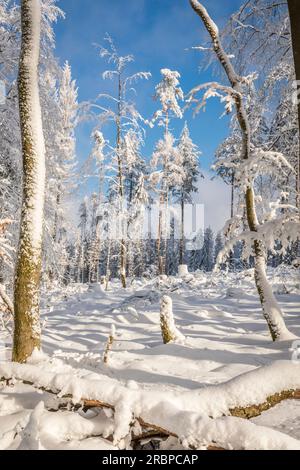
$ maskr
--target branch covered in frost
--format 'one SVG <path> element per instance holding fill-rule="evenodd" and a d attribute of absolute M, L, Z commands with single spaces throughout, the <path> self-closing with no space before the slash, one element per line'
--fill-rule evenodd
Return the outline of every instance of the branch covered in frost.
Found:
<path fill-rule="evenodd" d="M 260 241 L 266 249 L 274 254 L 277 253 L 284 255 L 291 246 L 298 240 L 300 229 L 299 217 L 296 211 L 293 213 L 289 213 L 280 217 L 274 218 L 263 223 L 259 226 L 257 232 L 246 231 L 232 237 L 226 242 L 224 247 L 219 254 L 217 260 L 217 269 L 224 263 L 229 255 L 233 251 L 236 244 L 241 241 L 245 242 L 242 257 L 246 260 L 254 255 L 253 249 L 253 245 L 256 240 Z M 233 233 L 238 226 L 231 222 L 227 228 Z M 279 240 L 281 244 L 281 248 L 279 250 L 277 244 Z M 240 223 L 240 218 L 236 220 Z"/>
<path fill-rule="evenodd" d="M 187 102 L 187 106 L 194 104 L 196 104 L 194 114 L 198 114 L 202 108 L 206 107 L 207 100 L 211 98 L 216 97 L 220 99 L 221 103 L 225 103 L 225 114 L 231 113 L 235 104 L 237 99 L 241 99 L 242 97 L 241 93 L 237 91 L 230 87 L 224 86 L 220 84 L 215 82 L 211 82 L 194 87 L 188 94 Z M 200 101 L 196 96 L 199 92 L 206 89 L 202 99 Z"/>
<path fill-rule="evenodd" d="M 161 69 L 162 80 L 155 88 L 156 92 L 154 98 L 159 101 L 162 107 L 155 113 L 153 118 L 150 124 L 152 126 L 159 119 L 159 125 L 164 125 L 162 119 L 164 115 L 168 119 L 172 116 L 182 119 L 183 113 L 181 108 L 178 102 L 179 100 L 184 101 L 184 96 L 183 91 L 179 85 L 180 73 L 169 69 Z"/>

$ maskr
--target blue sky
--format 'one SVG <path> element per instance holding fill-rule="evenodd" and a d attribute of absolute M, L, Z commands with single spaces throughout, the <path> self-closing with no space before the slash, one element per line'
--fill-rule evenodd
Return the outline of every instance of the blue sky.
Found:
<path fill-rule="evenodd" d="M 132 72 L 139 71 L 151 71 L 152 79 L 148 82 L 141 82 L 136 86 L 138 94 L 135 99 L 138 109 L 145 118 L 151 118 L 158 105 L 153 101 L 154 87 L 160 80 L 160 68 L 168 68 L 179 71 L 182 77 L 181 85 L 185 93 L 198 84 L 209 81 L 214 77 L 211 69 L 205 70 L 198 68 L 203 62 L 201 53 L 185 49 L 204 43 L 208 37 L 200 20 L 192 10 L 187 0 L 60 0 L 58 4 L 66 14 L 66 19 L 61 21 L 55 26 L 56 38 L 56 52 L 62 63 L 68 59 L 79 88 L 79 101 L 94 99 L 99 93 L 113 90 L 113 84 L 102 80 L 102 72 L 108 68 L 104 60 L 100 58 L 95 43 L 102 44 L 106 31 L 112 36 L 121 54 L 134 54 L 135 62 L 131 67 Z M 185 118 L 188 122 L 193 140 L 197 143 L 203 154 L 201 161 L 203 169 L 208 170 L 212 162 L 215 149 L 228 132 L 228 119 L 219 119 L 223 111 L 221 105 L 215 100 L 211 100 L 206 110 L 193 119 L 192 112 L 187 112 Z M 217 23 L 222 26 L 229 16 L 233 12 L 241 5 L 242 0 L 204 0 L 203 2 Z M 90 150 L 90 136 L 92 124 L 84 124 L 78 130 L 78 154 L 81 161 L 88 157 Z M 148 129 L 144 153 L 149 159 L 156 140 L 160 138 L 162 129 L 156 126 L 153 130 Z M 172 122 L 173 133 L 178 136 L 185 121 L 177 120 Z M 106 128 L 108 138 L 110 138 L 110 130 Z"/>

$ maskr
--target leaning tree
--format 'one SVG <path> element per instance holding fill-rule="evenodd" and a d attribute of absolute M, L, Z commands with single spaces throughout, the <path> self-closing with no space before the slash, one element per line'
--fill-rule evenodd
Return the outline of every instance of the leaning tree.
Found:
<path fill-rule="evenodd" d="M 201 19 L 211 38 L 213 49 L 227 77 L 229 84 L 225 86 L 218 83 L 211 83 L 198 86 L 191 91 L 189 98 L 189 103 L 196 103 L 196 112 L 204 106 L 206 101 L 213 96 L 217 96 L 225 103 L 226 111 L 230 112 L 235 108 L 237 121 L 239 125 L 241 138 L 241 149 L 239 161 L 233 165 L 238 172 L 241 187 L 244 193 L 245 207 L 249 231 L 241 235 L 241 239 L 248 241 L 255 259 L 255 267 L 254 272 L 256 285 L 262 307 L 263 313 L 268 325 L 273 341 L 279 340 L 290 339 L 295 336 L 287 330 L 282 312 L 273 293 L 266 274 L 266 257 L 267 243 L 270 238 L 270 232 L 275 239 L 279 234 L 285 237 L 287 231 L 291 232 L 289 239 L 296 238 L 299 227 L 293 216 L 278 220 L 274 220 L 264 223 L 259 220 L 256 205 L 256 197 L 254 189 L 254 181 L 257 174 L 257 169 L 272 169 L 277 166 L 281 169 L 288 163 L 282 154 L 272 152 L 268 152 L 254 146 L 252 140 L 252 131 L 245 103 L 251 77 L 242 77 L 236 71 L 230 56 L 226 53 L 221 40 L 218 27 L 212 19 L 203 5 L 197 0 L 189 0 L 194 11 Z M 203 100 L 199 102 L 196 96 L 198 92 L 205 90 Z M 233 163 L 228 162 L 229 167 Z"/>

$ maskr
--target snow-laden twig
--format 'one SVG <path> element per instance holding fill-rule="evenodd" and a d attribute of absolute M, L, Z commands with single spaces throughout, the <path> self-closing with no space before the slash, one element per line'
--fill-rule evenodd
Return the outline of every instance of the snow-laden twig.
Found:
<path fill-rule="evenodd" d="M 14 309 L 13 304 L 10 298 L 7 294 L 3 285 L 0 284 L 0 297 L 8 309 L 11 314 L 15 313 L 14 312 Z"/>

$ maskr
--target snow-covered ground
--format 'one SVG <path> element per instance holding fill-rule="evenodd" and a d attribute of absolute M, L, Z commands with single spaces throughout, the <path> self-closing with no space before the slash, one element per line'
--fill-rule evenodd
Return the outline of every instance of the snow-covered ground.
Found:
<path fill-rule="evenodd" d="M 43 358 L 44 367 L 55 373 L 74 374 L 81 378 L 96 380 L 104 376 L 115 381 L 129 390 L 152 392 L 156 396 L 177 397 L 187 392 L 196 393 L 210 385 L 223 383 L 239 375 L 280 360 L 291 362 L 291 342 L 272 343 L 262 314 L 253 280 L 252 270 L 239 274 L 206 275 L 200 272 L 182 279 L 176 278 L 135 281 L 127 291 L 113 283 L 107 293 L 98 285 L 87 286 L 75 285 L 62 290 L 45 293 L 43 301 L 43 350 L 51 359 Z M 58 400 L 52 395 L 16 381 L 15 385 L 2 383 L 0 387 L 0 449 L 32 448 L 67 449 L 109 449 L 119 446 L 104 438 L 112 434 L 112 419 L 102 411 L 91 411 L 87 413 L 62 410 L 54 413 L 48 410 L 57 408 Z M 248 447 L 269 448 L 275 445 L 277 439 L 282 440 L 282 448 L 300 448 L 300 400 L 287 400 L 252 420 L 254 430 L 250 432 Z M 296 336 L 300 338 L 300 283 L 297 271 L 279 270 L 270 272 L 273 287 L 283 309 L 287 326 Z M 173 344 L 163 345 L 161 336 L 159 314 L 160 299 L 165 293 L 172 298 L 176 326 L 185 338 Z M 103 352 L 113 323 L 116 329 L 116 335 L 107 365 L 103 364 Z M 0 334 L 1 357 L 3 361 L 10 353 L 10 337 L 3 330 Z M 231 421 L 225 429 L 238 428 L 237 420 L 250 425 L 248 421 L 237 418 L 223 418 Z M 277 437 L 267 436 L 266 427 L 280 432 Z M 256 443 L 251 437 L 251 433 L 260 437 Z M 167 445 L 181 446 L 172 439 Z"/>

